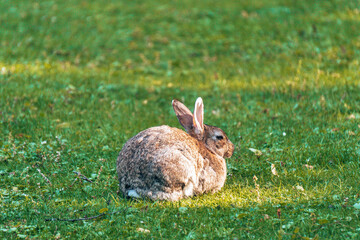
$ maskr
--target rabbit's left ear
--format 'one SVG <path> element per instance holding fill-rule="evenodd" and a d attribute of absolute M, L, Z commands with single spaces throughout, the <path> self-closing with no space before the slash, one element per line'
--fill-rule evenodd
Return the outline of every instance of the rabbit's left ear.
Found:
<path fill-rule="evenodd" d="M 193 115 L 191 111 L 182 103 L 179 101 L 175 99 L 172 102 L 173 108 L 175 112 L 180 124 L 184 127 L 187 132 L 189 133 L 192 131 L 193 127 Z"/>
<path fill-rule="evenodd" d="M 204 108 L 203 101 L 201 97 L 198 97 L 195 103 L 193 122 L 195 133 L 196 134 L 198 135 L 203 133 L 204 129 L 203 119 L 204 113 Z"/>

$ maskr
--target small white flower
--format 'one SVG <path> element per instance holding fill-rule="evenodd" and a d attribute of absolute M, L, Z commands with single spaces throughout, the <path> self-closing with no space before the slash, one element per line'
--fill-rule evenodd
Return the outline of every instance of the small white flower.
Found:
<path fill-rule="evenodd" d="M 137 228 L 136 231 L 144 233 L 150 233 L 150 230 L 141 228 Z"/>
<path fill-rule="evenodd" d="M 47 141 L 42 141 L 41 144 L 43 145 L 47 143 Z"/>
<path fill-rule="evenodd" d="M 278 176 L 278 174 L 276 170 L 275 164 L 271 164 L 271 171 L 273 175 Z"/>
<path fill-rule="evenodd" d="M 3 75 L 7 74 L 7 70 L 6 67 L 2 67 L 1 70 L 1 74 Z"/>
<path fill-rule="evenodd" d="M 281 133 L 284 135 L 282 136 L 286 136 L 286 132 Z"/>
<path fill-rule="evenodd" d="M 255 153 L 255 155 L 259 157 L 260 156 L 263 154 L 260 150 L 252 148 L 249 148 L 250 151 L 254 153 Z"/>

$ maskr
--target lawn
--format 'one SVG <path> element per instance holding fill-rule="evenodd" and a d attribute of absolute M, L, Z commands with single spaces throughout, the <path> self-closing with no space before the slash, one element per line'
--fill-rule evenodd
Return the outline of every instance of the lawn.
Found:
<path fill-rule="evenodd" d="M 127 239 L 360 239 L 360 4 L 360 0 L 296 1 L 291 0 L 217 1 L 204 0 L 162 1 L 104 1 L 98 0 L 42 1 L 0 0 L 0 239 L 104 239 L 108 238 Z M 158 202 L 124 199 L 118 191 L 116 158 L 123 145 L 128 139 L 146 128 L 165 124 L 181 128 L 171 107 L 171 99 L 179 99 L 192 109 L 197 96 L 203 97 L 205 108 L 205 123 L 221 127 L 236 146 L 234 154 L 227 162 L 228 171 L 226 184 L 221 191 L 175 202 Z"/>

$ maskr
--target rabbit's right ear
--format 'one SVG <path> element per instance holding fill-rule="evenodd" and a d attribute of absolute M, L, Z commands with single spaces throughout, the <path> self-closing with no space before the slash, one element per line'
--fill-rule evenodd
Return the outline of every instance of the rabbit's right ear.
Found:
<path fill-rule="evenodd" d="M 187 132 L 189 132 L 192 130 L 193 126 L 193 115 L 189 109 L 182 103 L 179 101 L 175 99 L 172 101 L 172 105 L 180 124 L 184 127 Z"/>
<path fill-rule="evenodd" d="M 203 114 L 204 116 L 204 108 L 203 101 L 201 97 L 198 97 L 195 104 L 194 113 L 194 127 L 195 133 L 196 135 L 200 135 L 203 133 L 204 129 L 203 118 L 204 120 Z"/>

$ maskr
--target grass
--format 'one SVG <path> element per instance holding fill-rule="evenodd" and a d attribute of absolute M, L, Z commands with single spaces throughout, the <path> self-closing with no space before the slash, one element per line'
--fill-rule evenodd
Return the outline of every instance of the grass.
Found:
<path fill-rule="evenodd" d="M 71 238 L 218 239 L 356 239 L 360 237 L 359 211 L 354 205 L 359 202 L 360 140 L 360 83 L 359 79 L 360 39 L 357 31 L 360 27 L 360 2 L 355 0 L 303 1 L 278 0 L 264 1 L 160 1 L 42 1 L 3 1 L 0 11 L 0 85 L 0 236 L 5 239 L 28 238 L 56 239 Z M 177 98 L 192 106 L 197 96 L 202 96 L 205 104 L 205 122 L 222 128 L 236 145 L 234 156 L 227 161 L 228 173 L 226 186 L 217 194 L 200 196 L 174 203 L 125 200 L 119 195 L 115 166 L 117 155 L 125 141 L 145 128 L 165 124 L 181 128 L 171 108 L 171 99 Z M 103 213 L 109 213 L 92 220 L 71 222 L 65 221 L 44 221 L 51 218 L 68 219 L 96 216 Z M 72 171 L 80 172 L 94 182 L 84 181 Z M 249 148 L 257 149 L 254 154 Z"/>

